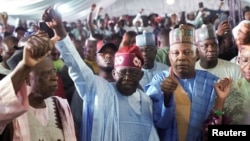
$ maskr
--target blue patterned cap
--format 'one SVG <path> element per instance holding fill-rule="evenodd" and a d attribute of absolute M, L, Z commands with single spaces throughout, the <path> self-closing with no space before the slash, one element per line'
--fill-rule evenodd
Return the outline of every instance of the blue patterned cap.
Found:
<path fill-rule="evenodd" d="M 154 46 L 154 47 L 156 46 L 155 39 L 155 35 L 151 32 L 143 32 L 143 34 L 137 35 L 136 38 L 136 44 L 138 47 L 149 46 Z"/>

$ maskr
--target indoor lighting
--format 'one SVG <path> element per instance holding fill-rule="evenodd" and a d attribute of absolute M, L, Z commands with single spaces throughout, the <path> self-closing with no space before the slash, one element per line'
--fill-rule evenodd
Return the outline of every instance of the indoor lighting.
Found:
<path fill-rule="evenodd" d="M 166 2 L 169 6 L 170 5 L 174 4 L 175 0 L 166 0 Z"/>

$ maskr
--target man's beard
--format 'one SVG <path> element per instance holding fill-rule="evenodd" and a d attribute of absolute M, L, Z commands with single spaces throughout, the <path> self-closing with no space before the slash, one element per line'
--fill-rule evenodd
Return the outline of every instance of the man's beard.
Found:
<path fill-rule="evenodd" d="M 111 73 L 114 68 L 115 67 L 103 67 L 99 66 L 99 69 L 107 73 Z"/>

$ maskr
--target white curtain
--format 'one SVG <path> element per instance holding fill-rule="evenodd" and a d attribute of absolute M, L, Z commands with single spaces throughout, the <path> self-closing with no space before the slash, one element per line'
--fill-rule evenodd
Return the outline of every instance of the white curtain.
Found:
<path fill-rule="evenodd" d="M 103 7 L 104 9 L 101 15 L 107 13 L 111 16 L 119 16 L 125 14 L 136 15 L 141 8 L 144 8 L 145 10 L 144 14 L 148 14 L 153 12 L 161 15 L 165 15 L 165 13 L 170 14 L 174 12 L 178 13 L 182 11 L 194 11 L 198 10 L 198 3 L 203 2 L 205 7 L 216 10 L 221 0 L 175 0 L 175 3 L 172 5 L 168 5 L 165 0 L 0 0 L 0 12 L 6 11 L 11 16 L 15 18 L 19 17 L 21 19 L 32 19 L 39 20 L 44 10 L 50 6 L 58 2 L 62 3 L 68 7 L 64 10 L 63 19 L 67 21 L 74 21 L 80 19 L 86 18 L 90 10 L 90 6 L 94 3 L 96 3 L 97 7 Z M 250 0 L 242 0 L 242 7 L 250 4 Z M 228 10 L 227 0 L 225 0 L 225 5 L 221 8 L 224 10 Z"/>

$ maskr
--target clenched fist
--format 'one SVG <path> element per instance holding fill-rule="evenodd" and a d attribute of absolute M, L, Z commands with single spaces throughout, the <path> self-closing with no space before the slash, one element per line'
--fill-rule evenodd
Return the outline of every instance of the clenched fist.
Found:
<path fill-rule="evenodd" d="M 172 94 L 176 89 L 178 85 L 178 84 L 174 78 L 168 77 L 166 77 L 162 82 L 161 86 L 161 90 L 164 92 L 165 96 L 170 96 L 170 94 Z"/>
<path fill-rule="evenodd" d="M 225 100 L 229 94 L 229 93 L 231 89 L 232 83 L 232 79 L 230 78 L 225 78 L 221 79 L 217 82 L 216 82 L 214 86 L 216 93 L 218 99 Z"/>
<path fill-rule="evenodd" d="M 51 50 L 54 46 L 51 40 L 43 35 L 40 36 L 39 34 L 35 35 L 34 35 L 29 38 L 24 45 L 23 58 L 24 64 L 29 67 L 31 68 L 33 67 L 41 61 L 48 55 L 49 55 Z"/>

